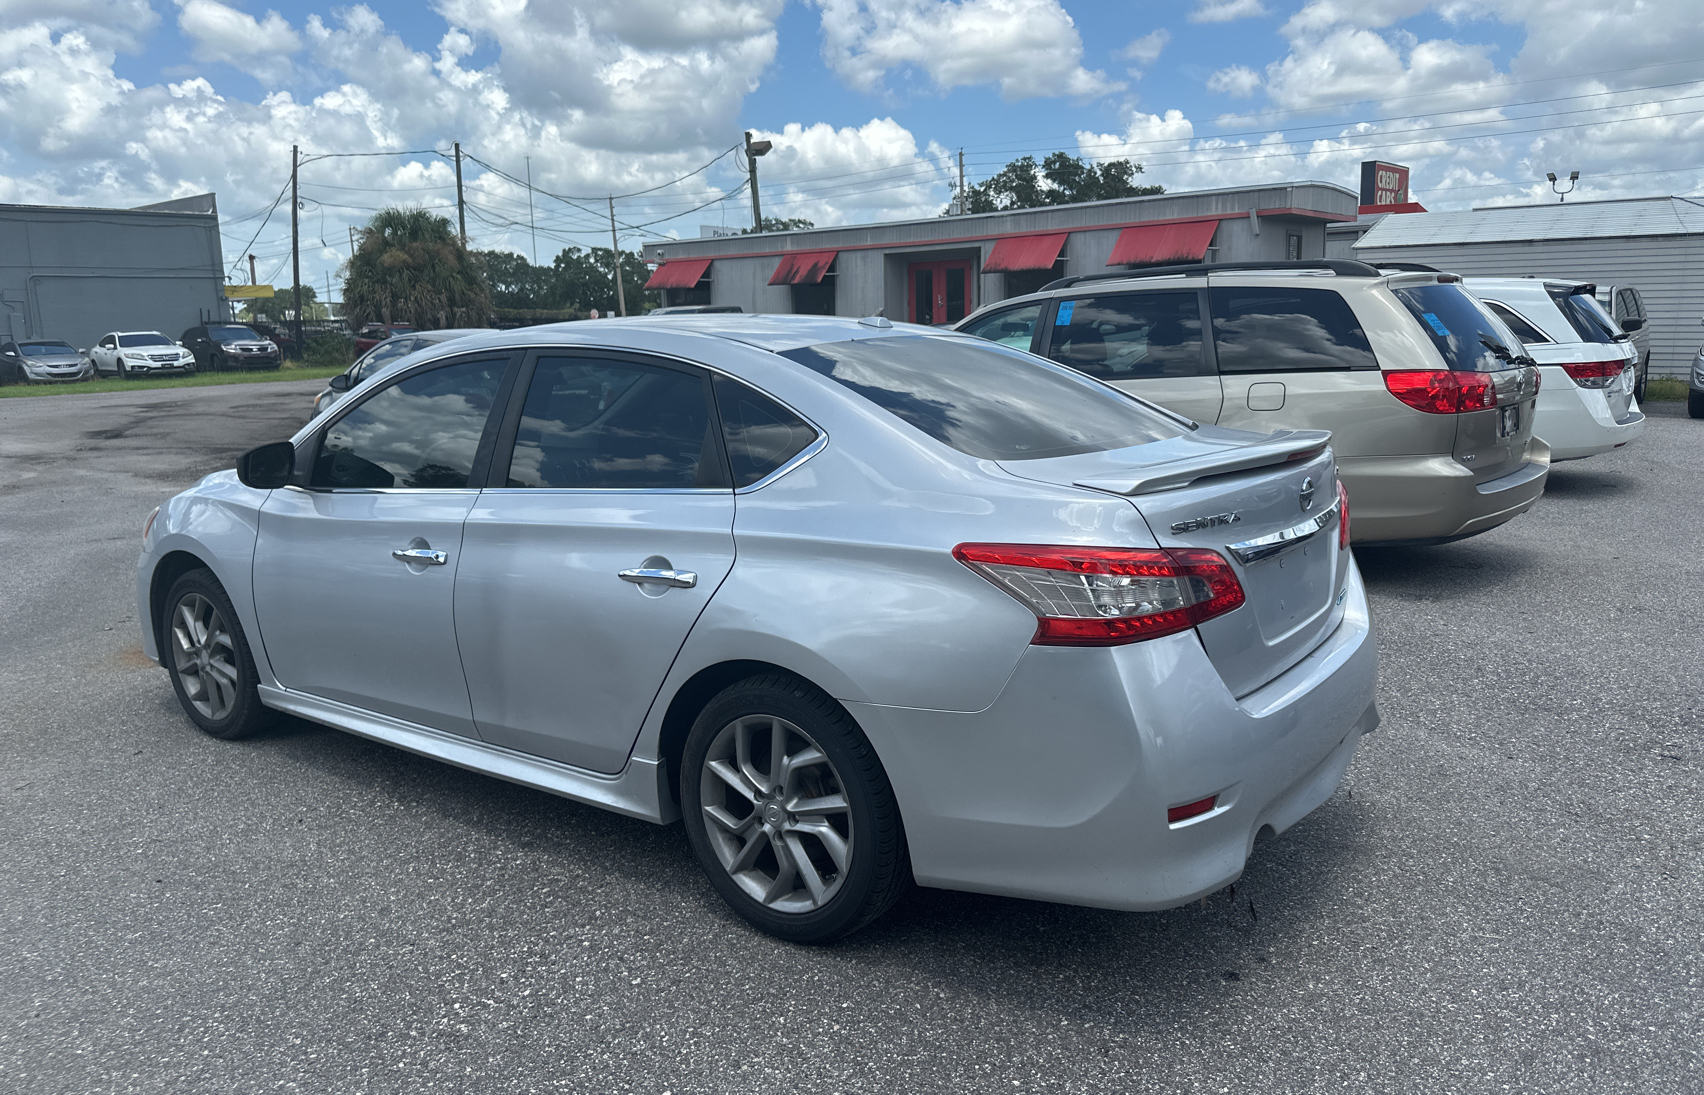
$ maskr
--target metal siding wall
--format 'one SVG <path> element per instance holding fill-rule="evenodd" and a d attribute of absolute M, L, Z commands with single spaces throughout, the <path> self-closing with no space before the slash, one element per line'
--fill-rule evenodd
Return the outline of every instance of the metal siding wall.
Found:
<path fill-rule="evenodd" d="M 885 306 L 884 267 L 881 253 L 877 251 L 849 251 L 839 253 L 835 259 L 836 281 L 835 307 L 837 315 L 858 317 L 873 316 Z"/>
<path fill-rule="evenodd" d="M 1639 290 L 1651 319 L 1650 366 L 1651 375 L 1684 375 L 1704 338 L 1700 320 L 1704 313 L 1704 261 L 1700 261 L 1700 238 L 1695 235 L 1548 241 L 1528 241 L 1359 249 L 1354 256 L 1363 261 L 1414 261 L 1470 276 L 1523 276 L 1527 274 L 1634 287 Z"/>
<path fill-rule="evenodd" d="M 223 271 L 216 216 L 118 210 L 0 207 L 0 313 L 8 316 L 0 325 L 19 336 L 61 338 L 86 348 L 110 330 L 155 329 L 174 338 L 222 305 Z"/>
<path fill-rule="evenodd" d="M 767 283 L 780 261 L 777 256 L 750 258 L 729 258 L 716 260 L 711 267 L 711 303 L 719 305 L 730 304 L 737 305 L 748 311 L 771 313 L 788 313 L 792 311 L 790 288 L 786 286 L 771 286 Z"/>

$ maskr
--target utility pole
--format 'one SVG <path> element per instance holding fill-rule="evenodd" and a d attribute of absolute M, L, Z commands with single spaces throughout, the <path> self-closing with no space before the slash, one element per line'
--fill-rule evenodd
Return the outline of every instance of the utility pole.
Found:
<path fill-rule="evenodd" d="M 526 180 L 528 192 L 529 216 L 529 222 L 531 226 L 532 240 L 532 263 L 537 266 L 536 239 L 536 222 L 534 218 L 533 191 L 530 176 L 530 155 L 526 159 Z"/>
<path fill-rule="evenodd" d="M 612 244 L 612 255 L 617 293 L 619 313 L 623 317 L 627 316 L 621 272 L 621 259 L 616 232 L 616 224 L 613 209 L 613 195 L 609 199 L 609 208 Z"/>
<path fill-rule="evenodd" d="M 353 260 L 357 249 L 354 230 L 352 224 L 348 226 L 351 249 L 351 259 Z"/>
<path fill-rule="evenodd" d="M 748 161 L 749 182 L 753 215 L 753 232 L 761 232 L 763 228 L 757 174 L 757 158 L 766 154 L 772 149 L 772 142 L 766 140 L 753 142 L 751 131 L 744 131 L 745 149 Z"/>
<path fill-rule="evenodd" d="M 296 353 L 301 355 L 303 344 L 302 302 L 300 278 L 298 179 L 299 169 L 299 146 L 292 146 L 292 172 L 291 187 L 292 209 L 292 272 L 295 314 L 293 330 Z"/>
<path fill-rule="evenodd" d="M 958 153 L 958 184 L 960 211 L 960 215 L 969 213 L 965 179 L 964 153 L 962 147 Z"/>
<path fill-rule="evenodd" d="M 459 233 L 463 247 L 467 246 L 467 238 L 465 222 L 465 205 L 463 195 L 462 159 L 459 141 L 454 143 L 456 189 Z"/>
<path fill-rule="evenodd" d="M 250 284 L 254 285 L 258 284 L 256 269 L 256 256 L 251 253 L 248 257 L 248 262 L 250 266 L 251 279 Z"/>

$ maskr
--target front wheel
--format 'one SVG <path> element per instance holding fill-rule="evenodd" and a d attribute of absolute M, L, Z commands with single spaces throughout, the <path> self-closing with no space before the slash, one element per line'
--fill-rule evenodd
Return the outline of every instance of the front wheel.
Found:
<path fill-rule="evenodd" d="M 258 674 L 252 654 L 230 600 L 212 572 L 204 568 L 187 572 L 175 581 L 165 598 L 160 631 L 162 638 L 161 660 L 167 668 L 184 713 L 203 731 L 213 737 L 230 740 L 249 736 L 264 728 L 274 716 L 258 697 Z"/>
<path fill-rule="evenodd" d="M 759 930 L 792 942 L 821 943 L 847 935 L 884 913 L 909 887 L 911 877 L 902 824 L 894 794 L 878 757 L 854 721 L 835 700 L 795 677 L 774 673 L 737 682 L 715 697 L 698 716 L 684 746 L 680 782 L 688 842 L 714 888 L 733 909 Z"/>
<path fill-rule="evenodd" d="M 126 380 L 130 379 L 130 374 L 124 362 L 121 358 L 117 364 L 116 373 L 116 377 L 121 380 Z"/>
<path fill-rule="evenodd" d="M 1694 389 L 1689 389 L 1688 396 L 1688 412 L 1690 417 L 1694 419 L 1704 418 L 1704 392 Z"/>

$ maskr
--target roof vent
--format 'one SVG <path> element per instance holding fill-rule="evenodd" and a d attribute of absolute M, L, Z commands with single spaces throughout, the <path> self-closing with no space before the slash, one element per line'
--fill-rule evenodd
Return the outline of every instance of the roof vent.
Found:
<path fill-rule="evenodd" d="M 892 325 L 891 321 L 880 315 L 861 318 L 858 322 L 862 325 L 878 329 L 891 329 Z"/>

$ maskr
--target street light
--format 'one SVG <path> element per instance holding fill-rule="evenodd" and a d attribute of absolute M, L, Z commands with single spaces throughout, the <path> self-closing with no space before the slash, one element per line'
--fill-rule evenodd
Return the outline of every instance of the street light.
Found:
<path fill-rule="evenodd" d="M 1580 175 L 1579 170 L 1572 170 L 1569 175 L 1569 186 L 1567 190 L 1558 189 L 1558 178 L 1554 172 L 1547 172 L 1547 178 L 1553 189 L 1559 196 L 1560 201 L 1565 202 L 1566 195 L 1574 190 Z"/>
<path fill-rule="evenodd" d="M 753 232 L 762 232 L 762 222 L 757 177 L 757 158 L 767 154 L 773 147 L 772 142 L 767 140 L 753 141 L 751 131 L 744 131 L 745 151 L 748 159 L 749 181 L 753 213 Z"/>

